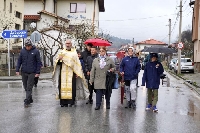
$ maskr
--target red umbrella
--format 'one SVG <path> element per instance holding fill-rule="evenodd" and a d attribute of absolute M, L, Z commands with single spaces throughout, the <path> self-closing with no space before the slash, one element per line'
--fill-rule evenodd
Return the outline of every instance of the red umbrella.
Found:
<path fill-rule="evenodd" d="M 120 51 L 116 54 L 117 58 L 121 59 L 124 58 L 125 54 L 124 56 L 125 52 L 126 51 Z"/>
<path fill-rule="evenodd" d="M 88 39 L 83 43 L 87 44 L 92 43 L 94 47 L 95 46 L 111 46 L 111 45 L 108 41 L 100 39 L 94 39 L 96 38 L 92 39 Z"/>

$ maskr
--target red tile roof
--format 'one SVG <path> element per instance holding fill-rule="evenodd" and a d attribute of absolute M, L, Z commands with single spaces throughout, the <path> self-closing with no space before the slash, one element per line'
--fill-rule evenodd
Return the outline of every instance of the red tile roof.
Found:
<path fill-rule="evenodd" d="M 44 14 L 57 18 L 66 22 L 67 22 L 71 21 L 67 19 L 56 15 L 56 14 L 48 12 L 45 10 L 41 10 L 43 11 L 39 11 L 38 14 L 44 13 Z"/>
<path fill-rule="evenodd" d="M 40 15 L 24 15 L 24 20 L 40 20 Z"/>
<path fill-rule="evenodd" d="M 141 44 L 142 44 L 149 45 L 147 44 L 152 45 L 168 45 L 166 43 L 159 41 L 158 41 L 154 39 L 150 39 L 148 40 L 142 41 L 136 44 L 136 45 Z"/>

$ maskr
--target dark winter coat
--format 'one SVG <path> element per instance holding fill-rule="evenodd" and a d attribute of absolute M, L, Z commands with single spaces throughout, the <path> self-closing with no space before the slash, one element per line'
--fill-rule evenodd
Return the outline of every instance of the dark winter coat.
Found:
<path fill-rule="evenodd" d="M 82 68 L 84 74 L 85 72 L 85 66 L 84 62 L 82 58 L 79 58 Z"/>
<path fill-rule="evenodd" d="M 38 50 L 37 50 L 35 46 L 32 46 L 32 49 L 30 51 L 26 50 L 25 46 L 21 51 L 19 56 L 18 61 L 16 68 L 16 72 L 19 72 L 20 67 L 21 68 L 21 72 L 28 73 L 33 73 L 40 74 L 41 64 L 40 54 Z"/>
<path fill-rule="evenodd" d="M 81 53 L 81 57 L 82 57 L 85 64 L 86 64 L 87 57 L 90 56 L 91 56 L 91 52 L 86 49 Z"/>
<path fill-rule="evenodd" d="M 113 59 L 107 56 L 106 56 L 105 60 L 106 64 L 104 68 L 102 70 L 100 67 L 99 62 L 100 64 L 100 59 L 99 57 L 94 59 L 93 63 L 92 64 L 92 68 L 90 74 L 90 83 L 94 83 L 94 88 L 97 89 L 106 89 L 106 78 L 107 74 L 106 76 L 108 70 L 112 69 L 111 68 L 115 69 L 115 65 Z"/>
<path fill-rule="evenodd" d="M 123 59 L 120 65 L 120 72 L 124 72 L 124 80 L 132 80 L 137 79 L 138 75 L 138 74 L 140 71 L 141 66 L 140 63 L 139 59 L 136 57 L 132 57 L 128 56 L 124 58 Z"/>
<path fill-rule="evenodd" d="M 142 81 L 142 86 L 145 86 L 145 82 L 146 84 L 146 88 L 151 89 L 158 89 L 160 84 L 160 76 L 164 71 L 163 67 L 161 63 L 157 61 L 153 62 L 149 62 L 147 63 L 145 68 L 144 71 Z M 156 69 L 156 65 L 159 64 L 159 65 Z"/>
<path fill-rule="evenodd" d="M 111 97 L 112 89 L 114 88 L 114 84 L 116 79 L 116 75 L 115 72 L 110 72 L 108 71 L 106 75 L 106 90 Z"/>
<path fill-rule="evenodd" d="M 85 72 L 90 72 L 92 68 L 92 64 L 94 59 L 98 57 L 98 54 L 96 54 L 94 55 L 88 56 L 86 60 L 85 67 Z"/>

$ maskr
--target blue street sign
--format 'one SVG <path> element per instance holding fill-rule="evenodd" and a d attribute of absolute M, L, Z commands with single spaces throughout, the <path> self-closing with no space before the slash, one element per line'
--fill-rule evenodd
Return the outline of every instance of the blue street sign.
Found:
<path fill-rule="evenodd" d="M 27 38 L 27 31 L 25 30 L 4 30 L 2 33 L 2 37 L 6 39 L 13 38 Z"/>

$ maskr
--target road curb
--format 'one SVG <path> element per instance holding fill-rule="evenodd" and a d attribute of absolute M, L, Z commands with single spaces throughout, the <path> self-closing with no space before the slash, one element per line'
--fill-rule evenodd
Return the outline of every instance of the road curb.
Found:
<path fill-rule="evenodd" d="M 0 79 L 0 81 L 18 81 L 23 79 L 19 79 L 15 78 L 17 79 Z M 39 80 L 52 80 L 52 78 L 39 78 Z"/>
<path fill-rule="evenodd" d="M 169 71 L 167 71 L 169 74 L 179 80 L 183 80 L 185 85 L 189 86 L 188 87 L 192 88 L 192 90 L 194 90 L 199 96 L 200 94 L 200 88 L 197 87 L 189 83 L 182 78 L 179 77 L 173 73 Z"/>

